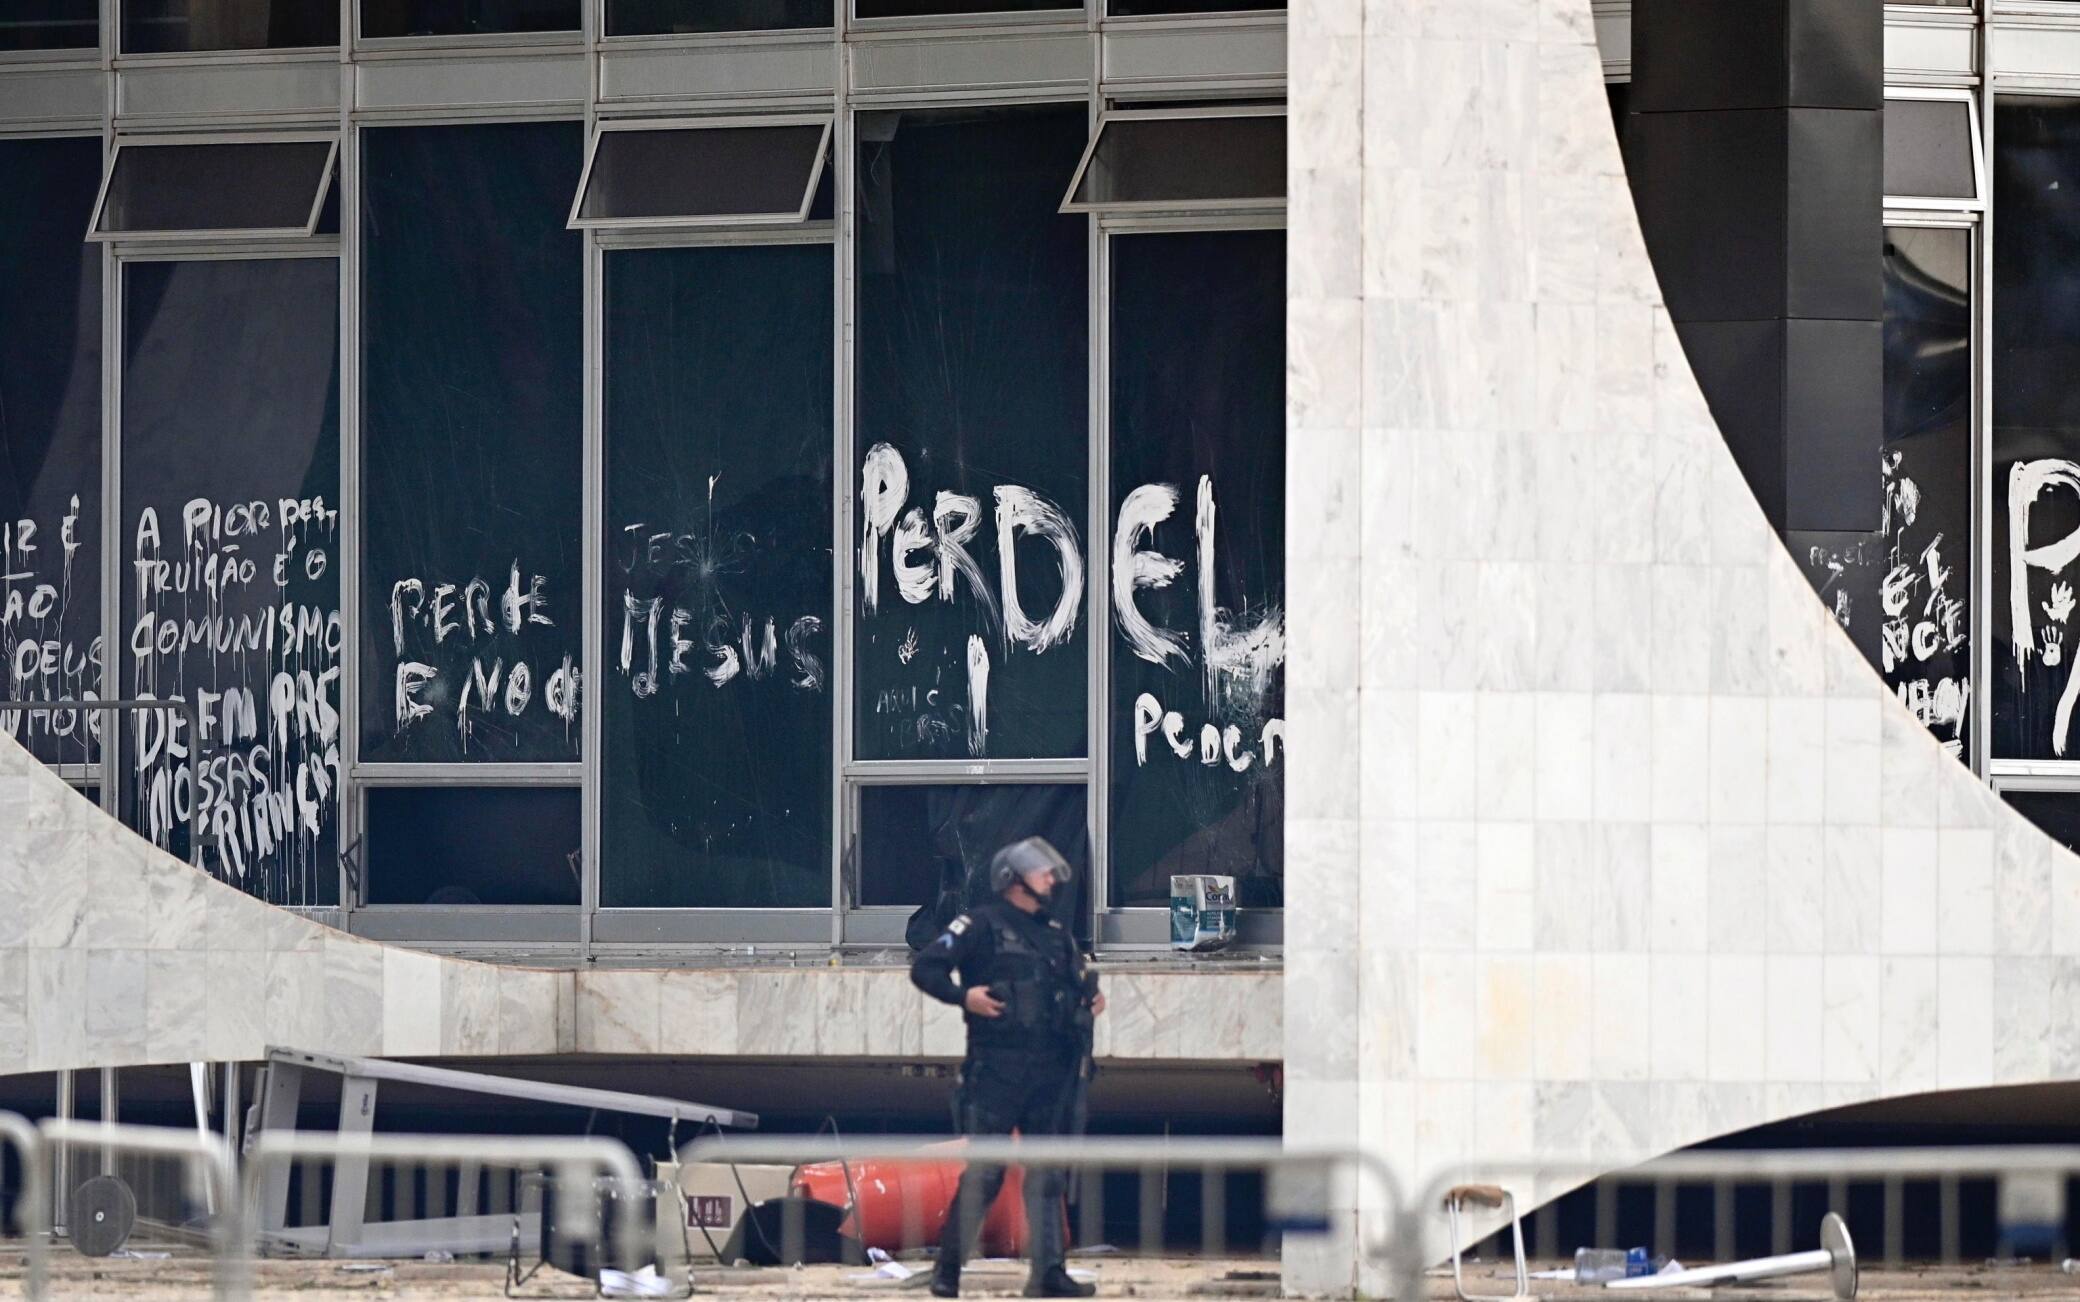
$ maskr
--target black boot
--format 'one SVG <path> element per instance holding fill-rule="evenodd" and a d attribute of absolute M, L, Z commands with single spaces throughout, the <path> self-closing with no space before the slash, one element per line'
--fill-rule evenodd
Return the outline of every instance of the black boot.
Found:
<path fill-rule="evenodd" d="M 930 1280 L 930 1292 L 935 1298 L 955 1298 L 959 1297 L 961 1265 L 958 1260 L 942 1254 L 935 1262 Z"/>
<path fill-rule="evenodd" d="M 1097 1291 L 1095 1285 L 1076 1281 L 1063 1266 L 1054 1266 L 1031 1277 L 1024 1291 L 1024 1297 L 1063 1298 L 1085 1298 L 1094 1296 Z"/>

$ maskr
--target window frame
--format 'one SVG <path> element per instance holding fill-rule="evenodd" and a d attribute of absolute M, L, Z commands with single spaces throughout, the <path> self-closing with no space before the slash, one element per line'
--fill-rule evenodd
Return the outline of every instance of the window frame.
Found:
<path fill-rule="evenodd" d="M 1287 104 L 1250 104 L 1179 108 L 1108 108 L 1099 114 L 1058 210 L 1066 214 L 1087 214 L 1104 218 L 1135 214 L 1237 214 L 1284 213 L 1289 197 L 1283 194 L 1278 198 L 1108 201 L 1076 200 L 1106 132 L 1116 122 L 1249 118 L 1273 116 L 1283 119 L 1290 117 Z"/>
<path fill-rule="evenodd" d="M 281 132 L 277 133 L 190 133 L 159 135 L 115 135 L 109 144 L 108 157 L 84 239 L 91 244 L 165 244 L 222 241 L 312 240 L 329 196 L 339 183 L 340 136 L 335 132 Z M 310 210 L 302 227 L 240 227 L 209 229 L 153 229 L 109 231 L 101 230 L 113 181 L 126 149 L 205 145 L 322 144 L 329 146 Z"/>
<path fill-rule="evenodd" d="M 1915 196 L 1886 194 L 1883 199 L 1886 209 L 1978 213 L 1986 211 L 1990 190 L 1990 176 L 1983 126 L 1976 92 L 1971 89 L 1911 86 L 1886 86 L 1883 96 L 1887 105 L 1894 101 L 1961 102 L 1966 106 L 1974 193 L 1971 197 Z"/>
<path fill-rule="evenodd" d="M 830 165 L 830 153 L 835 124 L 835 114 L 774 114 L 665 118 L 624 118 L 598 121 L 591 133 L 566 229 L 599 231 L 709 229 L 802 225 L 806 222 L 825 171 Z M 794 212 L 740 213 L 662 217 L 584 217 L 582 213 L 602 144 L 609 134 L 640 131 L 653 132 L 820 126 L 822 131 L 799 206 Z"/>

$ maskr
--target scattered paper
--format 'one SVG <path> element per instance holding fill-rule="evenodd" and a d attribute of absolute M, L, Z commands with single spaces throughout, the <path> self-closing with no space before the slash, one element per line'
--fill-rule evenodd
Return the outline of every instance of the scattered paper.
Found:
<path fill-rule="evenodd" d="M 879 1262 L 873 1271 L 850 1273 L 845 1278 L 850 1282 L 874 1282 L 884 1280 L 903 1281 L 917 1273 L 909 1267 L 888 1257 L 887 1253 L 870 1249 L 870 1259 Z"/>
<path fill-rule="evenodd" d="M 632 1298 L 667 1297 L 671 1295 L 671 1281 L 658 1273 L 654 1266 L 646 1265 L 634 1273 L 604 1267 L 600 1273 L 599 1288 L 600 1294 L 605 1297 L 627 1297 Z"/>
<path fill-rule="evenodd" d="M 110 1257 L 134 1260 L 164 1260 L 170 1258 L 170 1252 L 154 1250 L 135 1250 L 123 1248 L 110 1253 Z"/>
<path fill-rule="evenodd" d="M 1572 1267 L 1529 1272 L 1528 1278 L 1537 1280 L 1572 1281 L 1575 1277 L 1576 1272 Z"/>

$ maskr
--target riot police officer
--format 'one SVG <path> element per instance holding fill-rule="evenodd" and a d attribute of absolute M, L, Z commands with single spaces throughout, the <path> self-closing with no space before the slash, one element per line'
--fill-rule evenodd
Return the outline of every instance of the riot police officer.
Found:
<path fill-rule="evenodd" d="M 997 897 L 958 917 L 913 962 L 912 981 L 930 996 L 964 1009 L 968 1041 L 958 1105 L 960 1129 L 969 1136 L 1050 1135 L 1080 1132 L 1089 1069 L 1089 1026 L 1105 1002 L 1068 929 L 1048 912 L 1055 892 L 1072 879 L 1069 864 L 1045 838 L 1031 837 L 1002 848 L 990 862 L 990 880 Z M 1065 1172 L 1033 1170 L 1025 1184 L 1031 1264 L 1027 1297 L 1088 1297 L 1096 1290 L 1069 1277 L 1065 1265 Z M 935 1297 L 958 1297 L 961 1266 L 1006 1175 L 1002 1167 L 976 1163 L 965 1167 L 947 1220 L 930 1286 Z"/>

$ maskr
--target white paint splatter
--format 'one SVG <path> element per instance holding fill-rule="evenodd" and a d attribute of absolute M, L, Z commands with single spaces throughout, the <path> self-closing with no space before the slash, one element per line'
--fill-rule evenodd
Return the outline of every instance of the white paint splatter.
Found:
<path fill-rule="evenodd" d="M 1195 524 L 1199 578 L 1198 598 L 1202 664 L 1208 709 L 1216 714 L 1253 719 L 1262 713 L 1267 696 L 1287 653 L 1281 610 L 1270 607 L 1256 625 L 1238 634 L 1232 627 L 1232 614 L 1216 604 L 1214 544 L 1216 509 L 1210 476 L 1200 476 Z"/>
<path fill-rule="evenodd" d="M 1007 638 L 1039 654 L 1065 640 L 1074 630 L 1084 593 L 1084 565 L 1075 526 L 1060 509 L 1023 486 L 1005 485 L 994 488 L 1004 632 Z M 1023 611 L 1017 584 L 1015 542 L 1021 532 L 1041 537 L 1054 543 L 1062 592 L 1052 612 L 1044 621 L 1034 622 Z"/>
<path fill-rule="evenodd" d="M 907 469 L 900 454 L 888 443 L 877 443 L 868 450 L 862 463 L 862 536 L 859 555 L 860 589 L 862 603 L 868 614 L 878 610 L 879 582 L 879 545 L 894 525 L 909 490 Z"/>
<path fill-rule="evenodd" d="M 981 636 L 970 635 L 967 640 L 968 745 L 971 756 L 979 758 L 986 754 L 988 729 L 987 700 L 990 665 L 987 649 Z"/>
<path fill-rule="evenodd" d="M 1139 549 L 1139 543 L 1151 535 L 1157 524 L 1173 515 L 1180 498 L 1176 487 L 1166 484 L 1144 484 L 1133 489 L 1122 502 L 1115 528 L 1112 556 L 1112 581 L 1115 620 L 1130 649 L 1142 659 L 1161 666 L 1173 660 L 1180 665 L 1188 662 L 1183 638 L 1169 630 L 1155 628 L 1139 610 L 1134 597 L 1138 590 L 1167 588 L 1185 568 L 1182 562 L 1154 551 Z"/>

